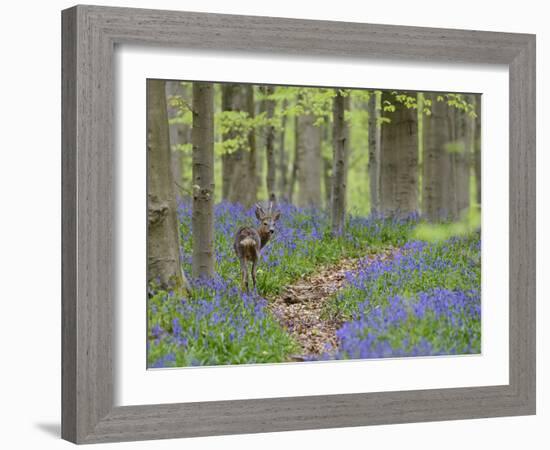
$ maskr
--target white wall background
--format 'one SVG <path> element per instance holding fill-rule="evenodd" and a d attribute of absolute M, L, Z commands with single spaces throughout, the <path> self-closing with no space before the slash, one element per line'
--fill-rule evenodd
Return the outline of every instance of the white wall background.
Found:
<path fill-rule="evenodd" d="M 1 421 L 0 445 L 5 448 L 69 449 L 69 444 L 59 439 L 60 401 L 60 100 L 60 10 L 73 5 L 72 1 L 54 0 L 43 2 L 34 0 L 23 2 L 5 2 L 0 19 L 2 67 L 0 71 L 0 191 L 2 195 L 0 228 L 1 299 L 0 326 L 1 340 L 0 403 Z M 322 449 L 350 445 L 366 448 L 455 449 L 492 447 L 501 449 L 544 448 L 549 438 L 546 422 L 550 420 L 550 397 L 544 369 L 548 367 L 549 353 L 543 342 L 548 333 L 542 328 L 550 322 L 549 310 L 542 302 L 548 289 L 543 256 L 549 249 L 549 241 L 541 231 L 549 227 L 548 206 L 543 210 L 544 194 L 550 190 L 550 182 L 542 176 L 549 160 L 542 153 L 550 134 L 543 126 L 550 118 L 542 106 L 550 104 L 550 92 L 545 85 L 549 80 L 548 67 L 550 32 L 547 25 L 544 1 L 526 0 L 520 2 L 463 0 L 448 8 L 439 0 L 395 0 L 391 3 L 342 0 L 335 2 L 298 2 L 294 0 L 279 0 L 268 3 L 251 0 L 125 1 L 97 2 L 109 5 L 272 16 L 533 33 L 537 33 L 538 149 L 538 320 L 538 416 L 324 430 L 119 444 L 116 448 L 180 448 L 185 445 L 189 449 L 232 448 L 244 449 L 312 447 Z"/>

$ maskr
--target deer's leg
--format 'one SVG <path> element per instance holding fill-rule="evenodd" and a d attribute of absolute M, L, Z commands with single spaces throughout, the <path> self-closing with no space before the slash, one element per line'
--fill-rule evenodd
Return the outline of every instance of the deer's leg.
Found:
<path fill-rule="evenodd" d="M 241 258 L 239 261 L 240 262 L 241 280 L 241 289 L 244 289 L 245 276 L 244 267 L 244 262 Z"/>
<path fill-rule="evenodd" d="M 252 263 L 252 267 L 251 272 L 252 276 L 253 286 L 254 290 L 256 290 L 256 276 L 257 260 L 254 260 Z"/>
<path fill-rule="evenodd" d="M 247 263 L 246 259 L 242 259 L 244 260 L 241 260 L 241 271 L 242 285 L 242 289 L 247 291 L 247 293 L 249 288 L 248 285 L 248 276 Z"/>

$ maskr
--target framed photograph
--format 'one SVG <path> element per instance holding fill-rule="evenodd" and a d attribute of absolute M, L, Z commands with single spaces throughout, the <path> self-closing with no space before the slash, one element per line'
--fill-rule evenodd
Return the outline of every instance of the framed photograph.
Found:
<path fill-rule="evenodd" d="M 77 444 L 535 414 L 535 39 L 534 35 L 89 6 L 76 6 L 62 12 L 62 191 L 63 217 L 62 278 L 62 437 Z"/>

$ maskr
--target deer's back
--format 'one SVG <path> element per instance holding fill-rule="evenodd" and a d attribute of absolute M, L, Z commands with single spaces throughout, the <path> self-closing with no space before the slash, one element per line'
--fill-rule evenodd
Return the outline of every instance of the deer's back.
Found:
<path fill-rule="evenodd" d="M 257 230 L 251 227 L 241 227 L 235 235 L 234 244 L 234 248 L 237 255 L 240 259 L 256 260 L 259 254 L 259 251 L 261 247 L 261 240 Z"/>

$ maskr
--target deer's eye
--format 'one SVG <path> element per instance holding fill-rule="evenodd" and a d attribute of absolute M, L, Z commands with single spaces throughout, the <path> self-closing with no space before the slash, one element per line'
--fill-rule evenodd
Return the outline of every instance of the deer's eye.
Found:
<path fill-rule="evenodd" d="M 267 226 L 268 224 L 268 222 L 264 222 L 264 226 Z"/>

